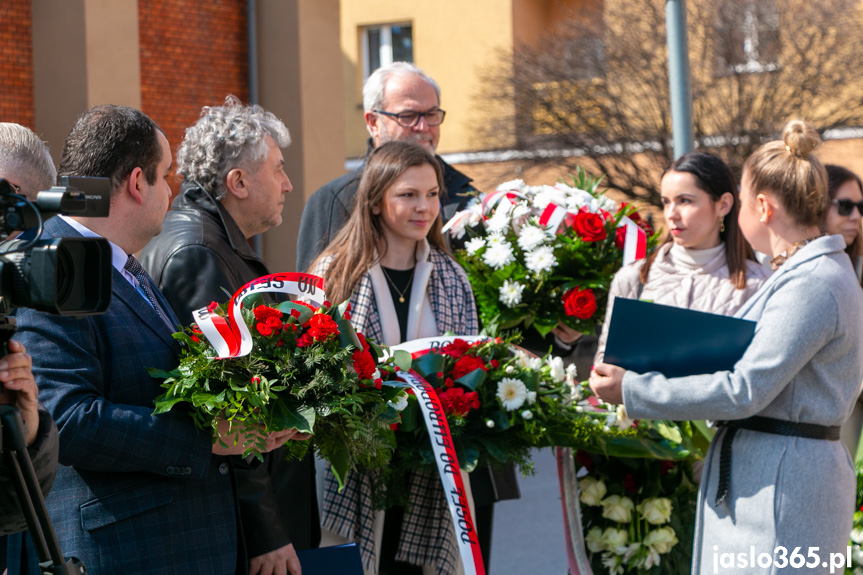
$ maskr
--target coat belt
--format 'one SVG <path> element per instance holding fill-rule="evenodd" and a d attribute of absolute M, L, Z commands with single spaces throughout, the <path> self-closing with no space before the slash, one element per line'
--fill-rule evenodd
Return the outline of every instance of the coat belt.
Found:
<path fill-rule="evenodd" d="M 737 431 L 741 429 L 786 436 L 803 437 L 803 438 L 836 441 L 840 439 L 840 426 L 826 426 L 809 423 L 788 421 L 760 416 L 754 416 L 746 419 L 722 422 L 718 425 L 728 428 L 723 440 L 720 452 L 720 463 L 719 480 L 716 499 L 716 506 L 718 507 L 726 502 L 730 487 L 732 444 Z"/>

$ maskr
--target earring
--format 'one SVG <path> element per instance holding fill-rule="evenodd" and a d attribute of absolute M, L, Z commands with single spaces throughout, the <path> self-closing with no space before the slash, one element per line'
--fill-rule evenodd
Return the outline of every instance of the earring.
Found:
<path fill-rule="evenodd" d="M 375 215 L 379 215 L 380 214 L 380 210 L 377 208 L 373 208 L 372 212 L 374 216 Z"/>
<path fill-rule="evenodd" d="M 720 224 L 719 229 L 720 233 L 724 232 L 725 231 L 724 220 L 724 216 L 720 216 Z"/>

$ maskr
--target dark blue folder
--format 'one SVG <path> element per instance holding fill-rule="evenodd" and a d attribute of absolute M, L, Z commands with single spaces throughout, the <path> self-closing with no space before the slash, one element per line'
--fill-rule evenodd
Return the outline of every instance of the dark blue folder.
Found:
<path fill-rule="evenodd" d="M 349 544 L 298 551 L 297 554 L 301 564 L 303 575 L 364 575 L 360 552 L 355 542 Z"/>
<path fill-rule="evenodd" d="M 733 369 L 734 364 L 740 359 L 752 340 L 756 324 L 752 321 L 647 302 L 623 298 L 615 298 L 604 359 L 605 363 L 613 364 L 638 373 L 657 371 L 668 377 L 676 377 L 711 373 Z"/>

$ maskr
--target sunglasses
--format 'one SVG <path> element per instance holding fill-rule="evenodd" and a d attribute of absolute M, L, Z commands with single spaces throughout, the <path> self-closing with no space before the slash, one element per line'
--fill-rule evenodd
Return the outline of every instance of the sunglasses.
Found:
<path fill-rule="evenodd" d="M 863 201 L 855 202 L 849 199 L 834 199 L 831 203 L 837 206 L 837 211 L 840 216 L 849 216 L 854 208 L 856 207 L 859 214 L 863 217 Z"/>

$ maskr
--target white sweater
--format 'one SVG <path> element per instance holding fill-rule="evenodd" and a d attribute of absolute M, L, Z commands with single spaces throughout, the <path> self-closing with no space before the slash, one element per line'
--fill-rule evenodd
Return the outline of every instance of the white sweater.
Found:
<path fill-rule="evenodd" d="M 639 276 L 644 259 L 618 270 L 610 287 L 606 316 L 594 363 L 602 362 L 615 297 L 621 297 L 646 300 L 665 305 L 725 315 L 733 315 L 758 289 L 771 273 L 758 263 L 747 260 L 747 286 L 743 289 L 738 289 L 731 283 L 724 244 L 704 250 L 691 250 L 672 243 L 667 243 L 660 247 L 656 258 L 651 266 L 646 284 L 642 288 Z"/>

